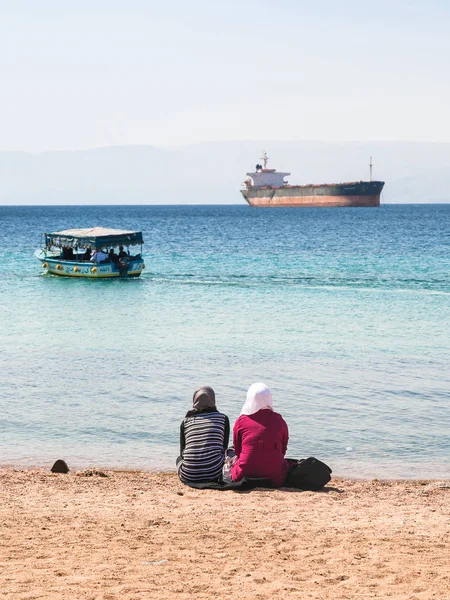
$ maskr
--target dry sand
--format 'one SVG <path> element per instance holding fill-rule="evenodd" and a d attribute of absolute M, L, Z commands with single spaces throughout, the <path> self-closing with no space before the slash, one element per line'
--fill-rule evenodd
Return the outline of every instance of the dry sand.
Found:
<path fill-rule="evenodd" d="M 106 471 L 107 477 L 101 477 L 98 472 L 72 472 L 67 475 L 57 475 L 41 470 L 22 470 L 0 468 L 0 599 L 7 599 L 183 599 L 248 599 L 296 598 L 369 600 L 373 598 L 450 600 L 450 482 L 369 482 L 333 480 L 325 490 L 319 493 L 282 490 L 256 490 L 246 493 L 193 490 L 181 484 L 174 473 L 153 473 Z"/>

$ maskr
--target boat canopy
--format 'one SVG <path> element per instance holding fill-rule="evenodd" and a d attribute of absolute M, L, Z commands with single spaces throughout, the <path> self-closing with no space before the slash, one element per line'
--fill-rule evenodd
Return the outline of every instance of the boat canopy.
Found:
<path fill-rule="evenodd" d="M 136 231 L 129 231 L 98 227 L 84 229 L 74 229 L 49 233 L 45 233 L 45 242 L 47 246 L 52 245 L 58 247 L 66 246 L 74 248 L 80 247 L 84 248 L 88 246 L 95 249 L 100 249 L 109 246 L 116 246 L 123 245 L 130 246 L 143 244 L 142 232 Z"/>

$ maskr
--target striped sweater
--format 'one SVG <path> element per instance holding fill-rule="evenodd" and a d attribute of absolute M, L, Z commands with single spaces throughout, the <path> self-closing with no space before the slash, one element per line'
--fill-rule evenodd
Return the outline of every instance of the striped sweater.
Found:
<path fill-rule="evenodd" d="M 221 477 L 224 460 L 224 454 L 229 442 L 230 427 L 228 417 L 214 409 L 200 412 L 192 416 L 186 417 L 181 424 L 180 431 L 180 452 L 181 458 L 177 466 L 179 476 L 182 481 L 203 482 L 213 481 Z"/>

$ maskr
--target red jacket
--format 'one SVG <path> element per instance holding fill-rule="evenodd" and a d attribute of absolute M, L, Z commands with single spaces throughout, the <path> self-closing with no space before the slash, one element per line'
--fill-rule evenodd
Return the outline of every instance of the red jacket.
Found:
<path fill-rule="evenodd" d="M 233 439 L 234 447 L 237 458 L 231 470 L 232 481 L 238 481 L 245 477 L 263 478 L 271 479 L 275 488 L 283 485 L 287 471 L 287 464 L 284 458 L 287 449 L 288 439 L 288 427 L 281 415 L 268 409 L 263 409 L 251 415 L 241 415 L 236 421 L 233 432 Z"/>

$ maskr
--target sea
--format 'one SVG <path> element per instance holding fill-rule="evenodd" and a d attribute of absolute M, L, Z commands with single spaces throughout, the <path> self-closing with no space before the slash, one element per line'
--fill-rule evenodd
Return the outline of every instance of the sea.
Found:
<path fill-rule="evenodd" d="M 197 386 L 210 385 L 216 391 L 217 407 L 235 423 L 251 384 L 262 380 L 271 388 L 275 408 L 290 426 L 288 457 L 314 456 L 328 463 L 336 476 L 363 478 L 450 478 L 450 205 L 385 205 L 379 208 L 300 208 L 256 209 L 244 205 L 212 206 L 0 206 L 0 464 L 20 468 L 49 467 L 60 457 L 73 469 L 96 468 L 174 470 L 179 448 L 179 428 Z M 34 255 L 44 232 L 97 226 L 143 231 L 145 270 L 141 278 L 93 281 L 45 275 Z"/>

